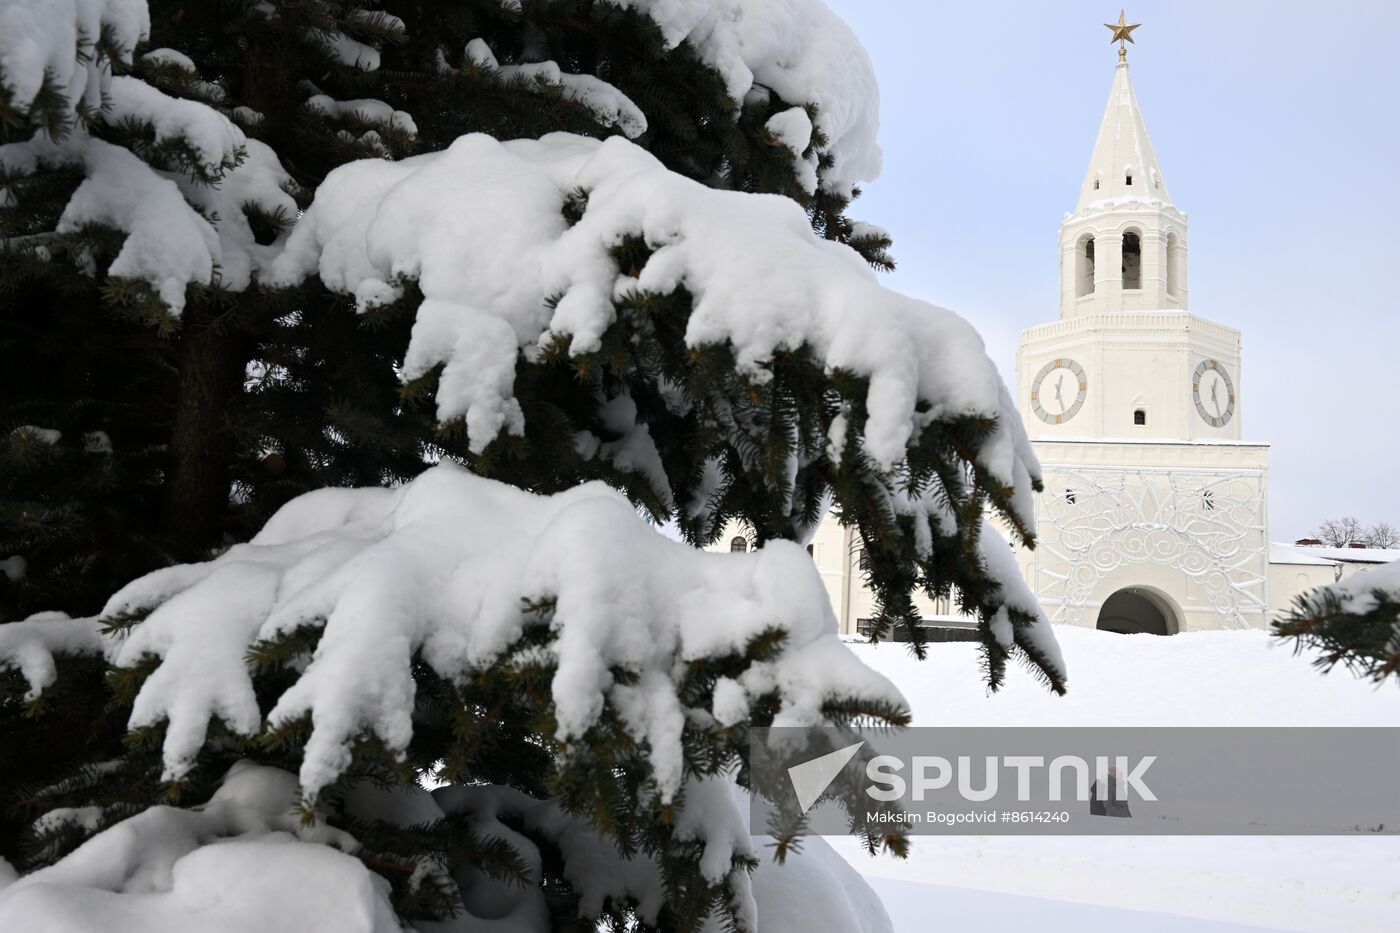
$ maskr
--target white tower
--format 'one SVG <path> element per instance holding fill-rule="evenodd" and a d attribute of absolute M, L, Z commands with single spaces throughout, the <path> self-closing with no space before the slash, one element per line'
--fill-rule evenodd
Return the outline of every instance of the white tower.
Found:
<path fill-rule="evenodd" d="M 1016 361 L 1019 404 L 1046 473 L 1039 509 L 1039 547 L 1020 554 L 1029 580 L 1054 620 L 1120 630 L 1167 633 L 1202 628 L 1262 626 L 1266 623 L 1267 539 L 1266 529 L 1267 445 L 1241 442 L 1241 344 L 1239 331 L 1188 312 L 1186 215 L 1174 205 L 1148 134 L 1122 47 L 1109 98 L 1074 212 L 1060 224 L 1060 320 L 1023 331 Z M 1132 28 L 1121 15 L 1113 39 L 1130 41 Z"/>

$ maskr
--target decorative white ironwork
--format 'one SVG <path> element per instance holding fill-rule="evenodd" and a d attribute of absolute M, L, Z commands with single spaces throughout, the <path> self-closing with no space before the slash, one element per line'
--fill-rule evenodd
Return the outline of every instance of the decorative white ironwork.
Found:
<path fill-rule="evenodd" d="M 1092 625 L 1096 620 L 1083 618 L 1103 577 L 1129 565 L 1153 564 L 1171 567 L 1194 579 L 1225 627 L 1251 627 L 1247 616 L 1263 617 L 1266 612 L 1264 525 L 1264 486 L 1255 475 L 1196 470 L 1109 468 L 1056 468 L 1047 467 L 1041 507 L 1037 592 L 1053 621 Z"/>

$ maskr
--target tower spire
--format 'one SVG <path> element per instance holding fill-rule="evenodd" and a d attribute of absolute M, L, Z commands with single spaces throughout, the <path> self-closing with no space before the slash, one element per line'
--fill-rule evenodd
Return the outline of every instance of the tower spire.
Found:
<path fill-rule="evenodd" d="M 1116 67 L 1104 114 L 1076 208 L 1077 212 L 1118 199 L 1131 198 L 1141 200 L 1149 199 L 1170 204 L 1171 200 L 1137 99 L 1128 64 L 1121 60 Z"/>
<path fill-rule="evenodd" d="M 1120 17 L 1117 23 L 1105 23 L 1105 27 L 1110 29 L 1112 33 L 1110 41 L 1119 43 L 1118 59 L 1120 63 L 1126 63 L 1126 43 L 1134 41 L 1131 34 L 1134 29 L 1139 28 L 1141 24 L 1128 24 L 1126 20 L 1125 11 L 1120 9 Z"/>

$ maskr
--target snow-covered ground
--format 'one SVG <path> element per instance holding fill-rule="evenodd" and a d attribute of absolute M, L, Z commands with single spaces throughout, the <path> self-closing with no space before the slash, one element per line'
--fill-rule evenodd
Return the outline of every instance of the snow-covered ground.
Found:
<path fill-rule="evenodd" d="M 881 894 L 899 933 L 960 928 L 965 923 L 991 929 L 1084 930 L 1206 930 L 1253 929 L 1363 931 L 1400 930 L 1400 837 L 1369 835 L 1341 837 L 915 837 L 910 859 L 868 858 L 849 838 L 830 840 Z M 1054 698 L 1027 676 L 1013 673 L 1003 691 L 989 697 L 979 679 L 973 644 L 934 645 L 925 663 L 909 658 L 903 645 L 852 646 L 861 658 L 893 679 L 910 700 L 916 725 L 978 726 L 1091 725 L 1114 726 L 1392 726 L 1400 723 L 1400 690 L 1390 683 L 1378 688 L 1339 670 L 1323 676 L 1284 645 L 1259 632 L 1193 633 L 1167 638 L 1117 635 L 1061 626 L 1055 629 L 1070 669 L 1070 695 Z"/>

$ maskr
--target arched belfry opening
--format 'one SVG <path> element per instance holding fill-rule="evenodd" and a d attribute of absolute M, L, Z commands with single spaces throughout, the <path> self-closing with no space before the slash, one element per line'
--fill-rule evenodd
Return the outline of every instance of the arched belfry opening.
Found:
<path fill-rule="evenodd" d="M 1100 610 L 1096 626 L 1099 630 L 1125 634 L 1144 634 L 1169 635 L 1179 632 L 1179 619 L 1175 609 L 1167 599 L 1150 589 L 1143 587 L 1129 587 L 1117 591 L 1104 602 Z"/>
<path fill-rule="evenodd" d="M 1095 264 L 1095 246 L 1093 236 L 1086 235 L 1079 240 L 1076 251 L 1077 281 L 1077 296 L 1081 297 L 1092 294 L 1094 290 Z"/>
<path fill-rule="evenodd" d="M 1125 290 L 1142 288 L 1142 272 L 1141 239 L 1139 233 L 1130 230 L 1123 235 L 1122 256 L 1122 286 Z"/>

